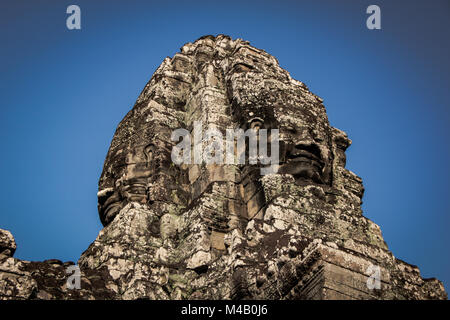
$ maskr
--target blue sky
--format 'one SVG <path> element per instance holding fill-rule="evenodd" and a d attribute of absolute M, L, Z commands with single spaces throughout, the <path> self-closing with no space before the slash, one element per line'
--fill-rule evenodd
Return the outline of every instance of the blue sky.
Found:
<path fill-rule="evenodd" d="M 207 1 L 203 2 L 123 1 L 30 1 L 17 0 L 0 2 L 0 135 L 2 143 L 0 162 L 2 173 L 0 212 L 0 228 L 11 230 L 18 244 L 16 257 L 29 260 L 56 258 L 75 261 L 95 238 L 101 228 L 96 207 L 97 184 L 108 148 L 117 125 L 133 105 L 142 88 L 165 57 L 174 55 L 184 43 L 193 41 L 205 34 L 227 34 L 235 38 L 243 38 L 278 58 L 281 65 L 323 99 L 332 125 L 347 132 L 353 143 L 347 152 L 348 168 L 363 178 L 366 190 L 363 207 L 365 215 L 381 226 L 384 237 L 395 256 L 420 267 L 423 276 L 442 279 L 448 291 L 450 285 L 449 218 L 450 150 L 449 146 L 450 56 L 450 3 L 446 1 L 370 1 Z M 67 30 L 66 25 L 66 7 L 74 3 L 81 7 L 81 30 Z M 381 30 L 367 30 L 365 10 L 372 3 L 381 7 Z"/>

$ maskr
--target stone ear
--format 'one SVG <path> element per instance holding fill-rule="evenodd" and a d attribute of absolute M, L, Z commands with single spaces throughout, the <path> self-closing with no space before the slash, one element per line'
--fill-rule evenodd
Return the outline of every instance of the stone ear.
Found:
<path fill-rule="evenodd" d="M 150 144 L 146 146 L 145 146 L 143 150 L 145 157 L 145 159 L 147 167 L 150 166 L 151 162 L 152 161 L 154 156 L 155 146 L 154 144 Z"/>

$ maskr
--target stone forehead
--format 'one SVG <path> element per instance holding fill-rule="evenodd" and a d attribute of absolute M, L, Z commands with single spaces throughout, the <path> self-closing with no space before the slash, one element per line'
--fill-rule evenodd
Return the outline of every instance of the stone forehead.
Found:
<path fill-rule="evenodd" d="M 325 126 L 329 126 L 328 121 L 322 99 L 309 91 L 305 84 L 292 78 L 288 72 L 280 67 L 277 59 L 263 50 L 251 46 L 248 41 L 240 39 L 233 40 L 227 36 L 220 35 L 216 37 L 210 36 L 203 37 L 193 43 L 189 43 L 181 48 L 182 52 L 196 59 L 198 55 L 209 54 L 217 67 L 221 69 L 232 100 L 251 117 L 251 114 L 273 112 L 279 123 L 294 122 L 290 124 L 298 126 L 313 125 L 320 122 Z M 183 55 L 177 54 L 174 58 L 175 64 Z M 201 73 L 208 70 L 200 70 Z"/>

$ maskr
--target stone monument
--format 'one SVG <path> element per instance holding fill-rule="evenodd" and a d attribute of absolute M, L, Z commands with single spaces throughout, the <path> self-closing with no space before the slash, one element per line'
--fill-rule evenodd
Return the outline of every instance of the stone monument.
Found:
<path fill-rule="evenodd" d="M 52 260 L 37 263 L 12 258 L 16 246 L 13 238 L 7 230 L 0 233 L 0 298 L 5 299 L 447 299 L 442 282 L 435 279 L 422 279 L 417 267 L 395 258 L 388 248 L 377 225 L 362 215 L 361 202 L 364 190 L 361 178 L 345 168 L 346 160 L 345 152 L 351 142 L 344 132 L 330 126 L 322 99 L 310 92 L 304 83 L 293 79 L 279 64 L 276 58 L 241 39 L 234 40 L 224 35 L 202 37 L 193 43 L 186 43 L 175 56 L 164 60 L 145 87 L 133 107 L 118 126 L 109 149 L 99 183 L 98 212 L 104 228 L 78 261 L 80 273 L 80 289 L 68 287 L 67 267 L 74 263 Z M 201 122 L 203 130 L 212 127 L 225 134 L 227 129 L 278 130 L 279 160 L 271 174 L 261 175 L 262 163 L 185 163 L 178 165 L 173 162 L 172 151 L 177 144 L 172 135 L 177 128 L 192 132 L 196 123 Z"/>

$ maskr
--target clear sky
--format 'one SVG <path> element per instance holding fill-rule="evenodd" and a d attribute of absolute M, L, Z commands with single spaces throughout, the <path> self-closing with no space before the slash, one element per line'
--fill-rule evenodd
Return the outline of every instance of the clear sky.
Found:
<path fill-rule="evenodd" d="M 29 260 L 58 259 L 75 261 L 96 237 L 101 228 L 96 207 L 97 184 L 108 148 L 117 125 L 133 105 L 141 90 L 164 58 L 175 54 L 184 43 L 193 41 L 205 34 L 227 34 L 235 38 L 242 38 L 274 55 L 293 77 L 307 84 L 311 91 L 323 98 L 331 124 L 347 132 L 353 143 L 347 152 L 348 168 L 363 178 L 366 190 L 363 207 L 365 215 L 381 226 L 385 240 L 396 257 L 419 266 L 424 277 L 438 277 L 450 289 L 449 213 L 450 149 L 449 144 L 450 58 L 450 1 L 417 1 L 348 0 L 340 1 L 188 1 L 37 1 L 9 0 L 0 3 L 0 122 L 2 182 L 0 186 L 0 228 L 11 230 L 18 244 L 15 257 Z M 75 3 L 81 7 L 81 30 L 67 30 L 66 25 L 66 7 Z M 381 30 L 368 30 L 366 8 L 373 3 L 381 7 Z"/>

